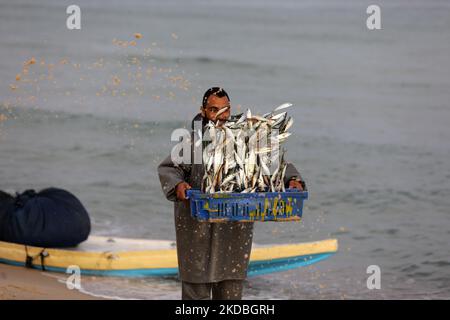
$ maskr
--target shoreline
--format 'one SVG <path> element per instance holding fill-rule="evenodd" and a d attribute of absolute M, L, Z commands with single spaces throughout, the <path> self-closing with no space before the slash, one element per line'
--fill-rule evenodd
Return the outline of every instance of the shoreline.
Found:
<path fill-rule="evenodd" d="M 81 292 L 75 289 L 73 290 L 68 289 L 65 284 L 60 282 L 57 278 L 50 276 L 50 273 L 34 269 L 27 269 L 23 267 L 13 266 L 4 264 L 0 264 L 0 300 L 97 300 L 102 299 Z"/>

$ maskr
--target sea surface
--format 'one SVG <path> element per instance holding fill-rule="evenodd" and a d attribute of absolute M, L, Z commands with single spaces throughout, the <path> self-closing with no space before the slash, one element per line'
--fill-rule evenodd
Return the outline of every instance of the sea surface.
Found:
<path fill-rule="evenodd" d="M 76 1 L 81 8 L 81 30 L 67 30 L 66 24 L 68 1 L 0 0 L 0 189 L 9 191 L 38 190 L 51 186 L 67 189 L 79 197 L 91 214 L 94 235 L 175 240 L 172 204 L 163 197 L 156 170 L 157 165 L 172 149 L 171 134 L 175 128 L 187 127 L 198 110 L 203 92 L 211 86 L 222 85 L 230 94 L 233 113 L 251 108 L 252 112 L 262 114 L 285 102 L 295 104 L 289 111 L 296 121 L 286 146 L 287 158 L 297 166 L 308 184 L 309 196 L 301 223 L 256 223 L 254 242 L 264 244 L 305 242 L 337 237 L 340 251 L 330 258 L 315 265 L 286 272 L 251 278 L 245 284 L 244 299 L 450 299 L 450 3 L 446 1 L 376 1 L 381 8 L 382 30 L 369 31 L 366 26 L 366 9 L 373 1 L 189 1 Z M 127 299 L 180 299 L 180 284 L 176 279 L 84 277 L 81 283 L 86 290 L 94 294 Z M 367 289 L 367 268 L 375 264 L 381 269 L 381 289 Z"/>

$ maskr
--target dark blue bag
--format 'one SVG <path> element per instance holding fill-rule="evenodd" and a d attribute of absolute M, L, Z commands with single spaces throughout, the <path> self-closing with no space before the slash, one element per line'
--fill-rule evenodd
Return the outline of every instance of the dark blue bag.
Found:
<path fill-rule="evenodd" d="M 90 219 L 88 213 L 82 204 L 74 195 L 67 191 L 55 188 L 48 188 L 37 193 L 33 190 L 28 190 L 14 197 L 2 192 L 0 195 L 0 240 L 3 241 L 42 247 L 70 247 L 75 246 L 88 238 L 91 228 Z"/>

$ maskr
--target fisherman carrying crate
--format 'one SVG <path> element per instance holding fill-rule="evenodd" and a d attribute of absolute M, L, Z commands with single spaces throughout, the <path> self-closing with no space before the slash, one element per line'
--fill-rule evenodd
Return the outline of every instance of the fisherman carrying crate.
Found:
<path fill-rule="evenodd" d="M 212 299 L 229 300 L 240 300 L 242 296 L 243 282 L 246 278 L 252 244 L 253 230 L 253 222 L 246 222 L 232 221 L 216 223 L 199 221 L 191 216 L 190 203 L 186 196 L 186 190 L 193 188 L 200 189 L 205 167 L 201 164 L 190 164 L 185 163 L 177 164 L 168 156 L 158 167 L 158 172 L 162 188 L 167 199 L 174 202 L 176 236 L 179 274 L 182 285 L 182 300 Z M 224 123 L 230 118 L 231 109 L 229 96 L 226 91 L 219 87 L 212 87 L 205 92 L 199 114 L 194 117 L 192 124 L 199 121 L 205 126 L 209 121 Z M 284 183 L 287 187 L 302 190 L 306 187 L 300 174 L 292 164 L 288 162 L 284 178 Z"/>

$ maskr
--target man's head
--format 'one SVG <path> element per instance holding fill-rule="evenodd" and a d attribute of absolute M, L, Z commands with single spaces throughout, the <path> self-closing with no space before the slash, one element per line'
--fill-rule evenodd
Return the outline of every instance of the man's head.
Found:
<path fill-rule="evenodd" d="M 226 121 L 230 116 L 230 109 L 231 109 L 229 96 L 225 90 L 219 87 L 212 87 L 205 92 L 202 102 L 201 111 L 202 116 L 210 120 L 215 122 L 218 120 L 222 123 Z M 220 111 L 225 108 L 228 108 L 223 112 Z M 220 112 L 219 116 L 216 115 Z"/>

